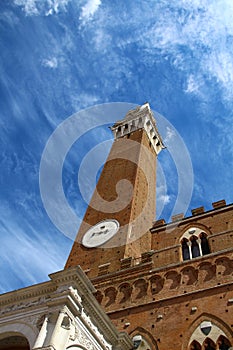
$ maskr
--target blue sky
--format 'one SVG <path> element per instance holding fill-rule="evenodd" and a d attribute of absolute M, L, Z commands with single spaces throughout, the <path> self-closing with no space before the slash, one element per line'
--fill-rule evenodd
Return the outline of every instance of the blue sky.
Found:
<path fill-rule="evenodd" d="M 187 148 L 191 159 L 194 177 L 192 197 L 186 215 L 190 215 L 190 209 L 203 205 L 210 211 L 212 202 L 223 199 L 232 204 L 233 132 L 233 4 L 231 0 L 188 0 L 184 1 L 170 0 L 146 1 L 138 0 L 119 0 L 115 2 L 108 0 L 5 0 L 0 2 L 0 73 L 1 171 L 0 175 L 1 191 L 0 245 L 1 265 L 0 292 L 18 288 L 47 279 L 47 274 L 63 268 L 73 241 L 57 229 L 47 214 L 40 195 L 39 178 L 40 163 L 43 151 L 49 138 L 59 125 L 73 114 L 95 105 L 116 102 L 136 104 L 150 103 L 152 109 L 162 114 L 177 131 Z M 70 206 L 80 219 L 84 213 L 86 204 L 82 199 L 77 182 L 77 175 L 80 163 L 87 152 L 97 145 L 111 138 L 111 133 L 100 116 L 99 127 L 86 133 L 72 146 L 65 159 L 62 176 L 65 195 Z M 163 135 L 168 147 L 158 158 L 166 180 L 166 190 L 158 187 L 158 200 L 165 205 L 162 214 L 168 221 L 177 196 L 177 171 L 169 147 L 176 144 L 173 129 L 165 128 Z"/>

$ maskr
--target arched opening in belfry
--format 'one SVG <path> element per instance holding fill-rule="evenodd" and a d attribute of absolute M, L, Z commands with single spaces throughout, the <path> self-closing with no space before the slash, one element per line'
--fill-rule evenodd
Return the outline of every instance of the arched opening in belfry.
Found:
<path fill-rule="evenodd" d="M 28 341 L 24 336 L 16 335 L 11 335 L 13 336 L 8 336 L 2 339 L 0 339 L 0 350 L 30 350 L 29 342 Z"/>

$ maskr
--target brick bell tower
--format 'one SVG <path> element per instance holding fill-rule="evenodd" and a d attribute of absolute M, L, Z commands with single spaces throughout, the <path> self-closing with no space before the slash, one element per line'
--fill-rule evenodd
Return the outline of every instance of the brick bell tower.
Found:
<path fill-rule="evenodd" d="M 233 204 L 228 205 L 222 200 L 212 203 L 213 209 L 207 211 L 202 207 L 192 209 L 191 217 L 184 217 L 183 213 L 174 214 L 171 222 L 167 223 L 162 219 L 154 222 L 155 206 L 156 158 L 160 150 L 164 147 L 148 104 L 127 113 L 124 119 L 117 122 L 111 128 L 114 135 L 114 143 L 88 207 L 65 268 L 80 265 L 90 279 L 96 290 L 95 296 L 118 330 L 127 332 L 133 341 L 135 350 L 166 350 L 171 348 L 175 350 L 232 350 L 233 343 Z"/>
<path fill-rule="evenodd" d="M 114 141 L 110 153 L 106 162 L 91 200 L 87 209 L 67 262 L 65 268 L 80 265 L 84 271 L 89 271 L 88 276 L 92 278 L 98 275 L 100 270 L 107 273 L 117 271 L 132 258 L 137 260 L 143 252 L 148 252 L 151 248 L 151 234 L 149 230 L 154 220 L 155 214 L 156 161 L 157 155 L 164 147 L 163 143 L 157 129 L 156 124 L 148 102 L 134 110 L 129 111 L 123 120 L 116 122 L 111 128 L 114 135 Z"/>

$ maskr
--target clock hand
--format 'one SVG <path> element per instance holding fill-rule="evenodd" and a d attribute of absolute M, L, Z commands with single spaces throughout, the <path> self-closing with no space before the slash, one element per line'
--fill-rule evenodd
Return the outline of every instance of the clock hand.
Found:
<path fill-rule="evenodd" d="M 101 231 L 93 232 L 91 236 L 92 237 L 96 236 L 97 234 L 98 236 L 104 234 L 106 234 L 110 231 L 107 229 L 103 231 Z"/>

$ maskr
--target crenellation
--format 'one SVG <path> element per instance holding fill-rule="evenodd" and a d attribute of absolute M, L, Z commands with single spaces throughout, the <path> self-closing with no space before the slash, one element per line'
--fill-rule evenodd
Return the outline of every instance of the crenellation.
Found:
<path fill-rule="evenodd" d="M 191 210 L 193 216 L 201 214 L 205 212 L 204 206 L 202 206 Z"/>
<path fill-rule="evenodd" d="M 226 206 L 226 202 L 223 198 L 223 200 L 218 200 L 220 201 L 214 202 L 212 204 L 213 208 L 216 209 L 221 208 Z"/>

